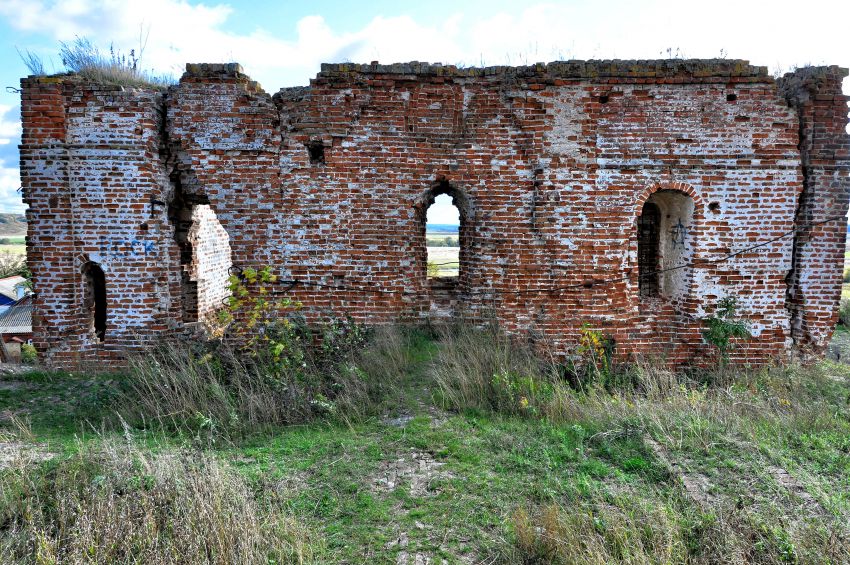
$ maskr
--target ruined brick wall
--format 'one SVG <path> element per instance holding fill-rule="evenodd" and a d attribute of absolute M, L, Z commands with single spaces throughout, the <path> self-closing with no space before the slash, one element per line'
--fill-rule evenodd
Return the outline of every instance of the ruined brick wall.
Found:
<path fill-rule="evenodd" d="M 37 292 L 36 345 L 50 363 L 109 356 L 179 330 L 185 324 L 187 252 L 180 238 L 188 209 L 207 205 L 228 236 L 234 268 L 272 265 L 311 320 L 346 313 L 365 323 L 419 322 L 431 316 L 496 318 L 508 331 L 545 341 L 564 354 L 573 347 L 584 322 L 615 338 L 619 354 L 663 354 L 672 363 L 704 361 L 711 351 L 701 338 L 701 321 L 724 295 L 738 296 L 742 315 L 752 319 L 754 338 L 734 352 L 740 361 L 759 363 L 801 350 L 821 352 L 834 326 L 840 282 L 844 222 L 811 225 L 815 220 L 847 213 L 847 104 L 839 85 L 847 71 L 833 67 L 805 69 L 776 82 L 760 67 L 725 61 L 570 62 L 515 68 L 460 69 L 433 65 L 326 65 L 309 87 L 283 89 L 272 98 L 233 65 L 189 65 L 181 83 L 165 92 L 112 90 L 72 78 L 24 79 L 22 173 L 32 228 L 29 242 Z M 461 268 L 457 282 L 431 284 L 426 277 L 425 214 L 436 194 L 450 193 L 461 213 Z M 110 320 L 104 341 L 92 343 L 80 328 L 89 315 L 77 300 L 80 261 L 98 261 L 106 273 Z M 637 223 L 646 205 L 661 210 L 658 267 L 675 269 L 659 275 L 659 293 L 643 296 L 639 289 Z M 70 171 L 82 147 L 91 158 Z"/>
<path fill-rule="evenodd" d="M 21 174 L 28 219 L 27 253 L 36 292 L 33 321 L 34 343 L 47 362 L 56 365 L 72 365 L 84 360 L 109 364 L 121 361 L 127 350 L 139 349 L 178 324 L 169 313 L 175 272 L 169 250 L 170 237 L 161 230 L 173 231 L 155 203 L 168 201 L 171 190 L 160 155 L 163 93 L 89 84 L 58 78 L 25 79 L 22 104 L 24 128 L 21 149 Z M 93 313 L 87 304 L 84 272 L 88 263 L 95 263 L 105 272 L 108 309 L 108 326 L 103 340 L 92 332 Z"/>
<path fill-rule="evenodd" d="M 798 113 L 800 122 L 800 147 L 804 188 L 799 198 L 796 222 L 797 231 L 792 254 L 794 266 L 788 278 L 788 305 L 791 316 L 792 338 L 801 349 L 819 352 L 827 345 L 839 316 L 835 304 L 840 300 L 847 228 L 842 222 L 828 221 L 833 215 L 847 209 L 850 196 L 850 136 L 846 134 L 847 98 L 841 94 L 841 84 L 848 71 L 836 67 L 822 68 L 804 68 L 785 76 L 780 82 L 780 90 Z"/>

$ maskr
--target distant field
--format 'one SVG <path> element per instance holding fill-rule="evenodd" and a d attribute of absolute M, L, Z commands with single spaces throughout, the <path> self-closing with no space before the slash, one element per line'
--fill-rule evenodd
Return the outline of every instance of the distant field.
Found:
<path fill-rule="evenodd" d="M 459 247 L 427 247 L 429 263 L 435 263 L 440 264 L 439 269 L 439 276 L 458 276 L 458 267 Z M 445 263 L 453 263 L 448 265 L 442 265 Z"/>
<path fill-rule="evenodd" d="M 429 224 L 426 235 L 428 258 L 428 262 L 439 264 L 439 269 L 438 276 L 444 277 L 458 275 L 458 268 L 459 248 L 457 244 L 458 233 L 457 232 L 457 226 L 447 226 L 436 224 Z M 447 239 L 455 245 L 450 246 L 446 246 Z"/>
<path fill-rule="evenodd" d="M 9 253 L 20 255 L 26 254 L 25 235 L 0 235 L 0 254 Z"/>
<path fill-rule="evenodd" d="M 445 246 L 446 240 L 449 240 L 454 244 L 450 246 L 458 246 L 458 237 L 457 233 L 426 233 L 427 246 Z"/>
<path fill-rule="evenodd" d="M 7 253 L 22 255 L 26 254 L 26 246 L 22 244 L 18 244 L 4 245 L 0 244 L 0 254 Z"/>

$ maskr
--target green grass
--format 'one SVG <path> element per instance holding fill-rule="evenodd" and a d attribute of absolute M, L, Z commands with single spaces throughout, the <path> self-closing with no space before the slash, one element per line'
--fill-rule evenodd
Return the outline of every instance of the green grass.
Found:
<path fill-rule="evenodd" d="M 716 388 L 695 385 L 655 397 L 628 393 L 575 395 L 573 410 L 560 413 L 507 415 L 481 409 L 446 410 L 432 375 L 449 347 L 445 342 L 419 334 L 409 342 L 411 363 L 399 384 L 398 398 L 386 399 L 386 414 L 348 424 L 319 421 L 229 440 L 203 441 L 139 430 L 124 431 L 112 411 L 127 377 L 34 372 L 0 386 L 0 415 L 13 413 L 30 424 L 29 443 L 70 458 L 82 445 L 113 441 L 128 433 L 155 450 L 192 444 L 236 470 L 256 492 L 275 492 L 288 512 L 315 534 L 315 563 L 397 563 L 405 554 L 412 564 L 416 553 L 452 563 L 625 562 L 622 551 L 632 552 L 633 562 L 735 561 L 767 563 L 802 562 L 845 562 L 850 501 L 850 369 L 827 361 L 809 369 L 796 368 L 733 376 Z M 691 498 L 682 481 L 691 477 L 704 481 L 707 503 Z M 778 482 L 775 467 L 787 471 L 801 491 Z M 570 557 L 581 546 L 581 559 Z"/>

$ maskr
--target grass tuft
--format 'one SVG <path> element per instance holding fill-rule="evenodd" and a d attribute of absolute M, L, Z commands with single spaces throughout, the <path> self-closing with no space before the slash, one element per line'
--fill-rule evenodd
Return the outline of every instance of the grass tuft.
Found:
<path fill-rule="evenodd" d="M 547 505 L 532 513 L 522 508 L 515 511 L 512 517 L 512 524 L 518 555 L 513 557 L 519 562 L 532 563 L 606 565 L 612 563 L 682 563 L 687 561 L 687 551 L 685 539 L 672 511 L 660 504 L 633 497 L 621 497 L 608 501 L 598 497 L 588 501 L 577 501 L 567 506 Z"/>
<path fill-rule="evenodd" d="M 60 42 L 60 57 L 67 70 L 99 84 L 110 84 L 133 87 L 161 88 L 175 83 L 174 77 L 166 75 L 156 75 L 140 68 L 141 53 L 137 55 L 135 50 L 131 50 L 129 56 L 122 54 L 111 46 L 109 55 L 105 54 L 86 37 L 77 37 L 73 42 Z"/>
<path fill-rule="evenodd" d="M 253 494 L 244 479 L 212 457 L 199 452 L 166 450 L 155 453 L 137 448 L 132 441 L 109 441 L 79 446 L 77 453 L 63 460 L 39 463 L 22 457 L 0 474 L 0 560 L 4 563 L 136 563 L 164 564 L 227 563 L 302 563 L 312 561 L 314 543 L 310 533 L 267 493 Z"/>

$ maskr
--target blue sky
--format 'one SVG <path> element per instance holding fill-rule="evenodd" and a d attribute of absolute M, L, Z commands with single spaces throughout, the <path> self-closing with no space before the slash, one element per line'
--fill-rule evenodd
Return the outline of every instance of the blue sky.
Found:
<path fill-rule="evenodd" d="M 57 55 L 59 42 L 83 35 L 105 49 L 112 43 L 123 52 L 139 47 L 141 34 L 147 37 L 142 66 L 179 77 L 186 62 L 238 62 L 271 93 L 284 86 L 307 84 L 322 62 L 393 62 L 414 60 L 469 65 L 521 64 L 573 58 L 656 58 L 669 56 L 743 58 L 778 71 L 806 64 L 835 64 L 850 67 L 850 41 L 846 30 L 850 17 L 850 1 L 743 1 L 714 0 L 709 2 L 628 0 L 540 2 L 438 0 L 410 2 L 382 0 L 358 3 L 327 0 L 320 2 L 137 0 L 0 0 L 0 86 L 16 87 L 27 72 L 15 49 L 27 49 L 45 58 L 47 72 L 63 70 Z M 17 212 L 23 209 L 18 190 L 19 94 L 0 89 L 0 211 Z M 435 204 L 434 222 L 444 223 L 455 213 L 449 204 Z M 845 82 L 845 92 L 850 94 L 850 81 Z"/>

